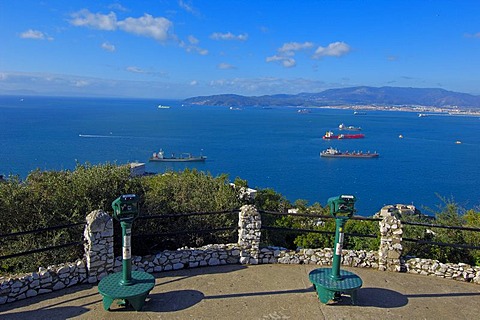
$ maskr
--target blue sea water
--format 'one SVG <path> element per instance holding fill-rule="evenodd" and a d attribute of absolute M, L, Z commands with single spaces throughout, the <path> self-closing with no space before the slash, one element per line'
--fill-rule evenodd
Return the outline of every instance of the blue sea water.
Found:
<path fill-rule="evenodd" d="M 121 164 L 133 161 L 146 162 L 146 171 L 155 172 L 193 168 L 216 175 L 227 173 L 232 181 L 237 177 L 247 180 L 251 187 L 272 188 L 292 201 L 299 199 L 325 204 L 329 197 L 341 194 L 354 194 L 357 198 L 356 207 L 359 215 L 370 216 L 386 204 L 402 203 L 413 204 L 426 213 L 425 207 L 434 208 L 443 203 L 439 197 L 452 199 L 467 209 L 480 205 L 480 118 L 439 115 L 420 117 L 411 112 L 368 111 L 366 115 L 354 115 L 352 110 L 326 109 L 311 109 L 310 113 L 298 113 L 296 108 L 288 107 L 261 108 L 247 107 L 234 111 L 226 107 L 200 106 L 182 106 L 180 101 L 127 99 L 26 97 L 2 96 L 0 100 L 0 174 L 14 174 L 24 178 L 34 169 L 51 170 L 74 169 L 76 162 L 93 164 L 111 162 Z M 206 163 L 148 163 L 148 158 L 162 147 L 166 154 L 188 152 L 196 155 L 202 153 L 208 157 Z M 330 146 L 343 150 L 377 151 L 381 156 L 377 159 L 327 159 L 319 157 L 319 153 Z M 335 130 L 340 123 L 362 127 L 365 139 L 324 141 L 321 136 L 328 130 Z M 171 109 L 158 109 L 157 104 L 170 105 Z"/>

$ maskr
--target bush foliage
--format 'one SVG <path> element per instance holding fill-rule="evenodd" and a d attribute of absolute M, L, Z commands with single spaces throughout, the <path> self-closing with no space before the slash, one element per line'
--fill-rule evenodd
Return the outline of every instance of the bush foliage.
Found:
<path fill-rule="evenodd" d="M 87 214 L 98 208 L 111 213 L 111 204 L 119 195 L 132 193 L 137 194 L 141 200 L 140 206 L 144 215 L 173 215 L 183 213 L 219 211 L 238 209 L 241 204 L 236 190 L 227 183 L 227 176 L 214 177 L 208 174 L 192 170 L 186 170 L 180 173 L 170 172 L 163 175 L 147 176 L 131 178 L 129 167 L 106 163 L 101 165 L 77 164 L 74 171 L 34 171 L 23 181 L 13 176 L 0 183 L 0 234 L 9 234 L 80 222 L 84 222 Z M 0 238 L 0 256 L 67 243 L 82 241 L 83 226 L 79 226 L 52 231 L 45 231 L 31 234 Z M 151 220 L 139 220 L 134 225 L 134 230 L 138 235 L 197 229 L 209 229 L 233 226 L 235 222 L 235 216 L 224 214 L 207 216 L 196 216 Z M 73 261 L 83 256 L 83 246 L 55 249 L 55 254 L 46 252 L 9 259 L 0 260 L 0 272 L 19 272 L 66 261 Z M 149 253 L 151 249 L 175 248 L 185 245 L 197 245 L 206 242 L 227 240 L 235 236 L 234 231 L 205 234 L 203 238 L 188 234 L 165 237 L 138 238 L 132 245 L 135 254 Z M 121 234 L 118 223 L 114 223 L 117 235 Z M 116 248 L 121 247 L 121 240 L 116 242 Z"/>

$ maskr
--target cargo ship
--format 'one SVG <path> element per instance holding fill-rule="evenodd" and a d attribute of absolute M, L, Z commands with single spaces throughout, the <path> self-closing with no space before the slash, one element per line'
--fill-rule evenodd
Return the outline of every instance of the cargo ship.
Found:
<path fill-rule="evenodd" d="M 158 153 L 153 153 L 152 157 L 148 160 L 151 162 L 203 162 L 205 161 L 207 157 L 202 155 L 198 156 L 193 156 L 189 153 L 183 153 L 178 157 L 176 157 L 173 153 L 171 157 L 166 157 L 164 156 L 164 152 L 161 148 Z"/>
<path fill-rule="evenodd" d="M 331 147 L 326 150 L 322 151 L 320 154 L 321 157 L 334 158 L 375 158 L 379 157 L 379 154 L 375 152 L 373 153 L 368 152 L 366 153 L 360 151 L 356 152 L 342 152 L 334 148 Z"/>
<path fill-rule="evenodd" d="M 349 126 L 347 126 L 343 123 L 342 123 L 338 126 L 339 130 L 341 130 L 356 131 L 360 131 L 362 130 L 361 127 Z"/>
<path fill-rule="evenodd" d="M 335 134 L 331 131 L 327 131 L 325 135 L 324 134 L 323 139 L 327 140 L 332 139 L 355 139 L 364 138 L 364 134 L 341 134 L 337 135 Z"/>

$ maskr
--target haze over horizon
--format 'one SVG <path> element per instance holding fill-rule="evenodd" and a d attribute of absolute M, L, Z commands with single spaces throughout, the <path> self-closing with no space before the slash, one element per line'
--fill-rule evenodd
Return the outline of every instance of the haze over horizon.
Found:
<path fill-rule="evenodd" d="M 181 0 L 88 2 L 76 0 L 65 2 L 47 0 L 37 1 L 18 0 L 0 2 L 0 94 L 29 94 L 179 99 L 202 95 L 233 94 L 252 96 L 286 93 L 317 92 L 332 88 L 360 86 L 387 86 L 433 88 L 480 95 L 479 79 L 480 71 L 480 2 L 471 0 L 459 2 L 447 1 L 370 1 L 366 2 L 340 1 L 213 1 Z"/>

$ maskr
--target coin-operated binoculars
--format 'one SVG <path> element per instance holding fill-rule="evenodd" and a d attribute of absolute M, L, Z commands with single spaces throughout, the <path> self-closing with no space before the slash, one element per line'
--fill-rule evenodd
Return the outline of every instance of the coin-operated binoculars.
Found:
<path fill-rule="evenodd" d="M 133 194 L 129 194 L 121 196 L 112 202 L 113 214 L 113 218 L 120 222 L 122 230 L 122 272 L 112 274 L 102 279 L 97 287 L 103 298 L 103 305 L 105 310 L 109 310 L 110 306 L 114 300 L 121 300 L 120 305 L 127 306 L 129 303 L 137 311 L 141 310 L 148 294 L 153 288 L 155 283 L 155 278 L 146 272 L 132 271 L 131 258 L 131 232 L 133 223 L 140 213 L 138 204 L 139 200 L 137 196 Z"/>
<path fill-rule="evenodd" d="M 356 275 L 350 272 L 344 270 L 340 270 L 341 259 L 344 239 L 344 227 L 345 223 L 356 211 L 354 207 L 356 199 L 354 195 L 342 195 L 329 198 L 327 204 L 331 214 L 335 219 L 336 225 L 333 261 L 332 262 L 332 268 L 322 268 L 316 269 L 310 272 L 309 277 L 317 292 L 320 302 L 327 303 L 331 300 L 337 301 L 340 300 L 342 293 L 350 294 L 352 304 L 356 304 L 356 290 L 362 286 L 362 280 Z"/>
<path fill-rule="evenodd" d="M 131 232 L 133 221 L 139 216 L 138 200 L 135 194 L 128 194 L 121 196 L 112 202 L 113 214 L 114 219 L 120 222 L 122 230 L 122 271 L 123 277 L 120 284 L 128 286 L 134 283 L 131 277 Z"/>
<path fill-rule="evenodd" d="M 356 199 L 353 195 L 339 195 L 341 196 L 332 197 L 328 199 L 328 206 L 330 209 L 330 214 L 335 218 L 336 224 L 334 251 L 332 266 L 331 278 L 335 280 L 341 280 L 340 269 L 341 258 L 343 246 L 344 239 L 344 235 L 343 228 L 346 221 L 353 215 L 355 211 L 354 206 Z"/>

